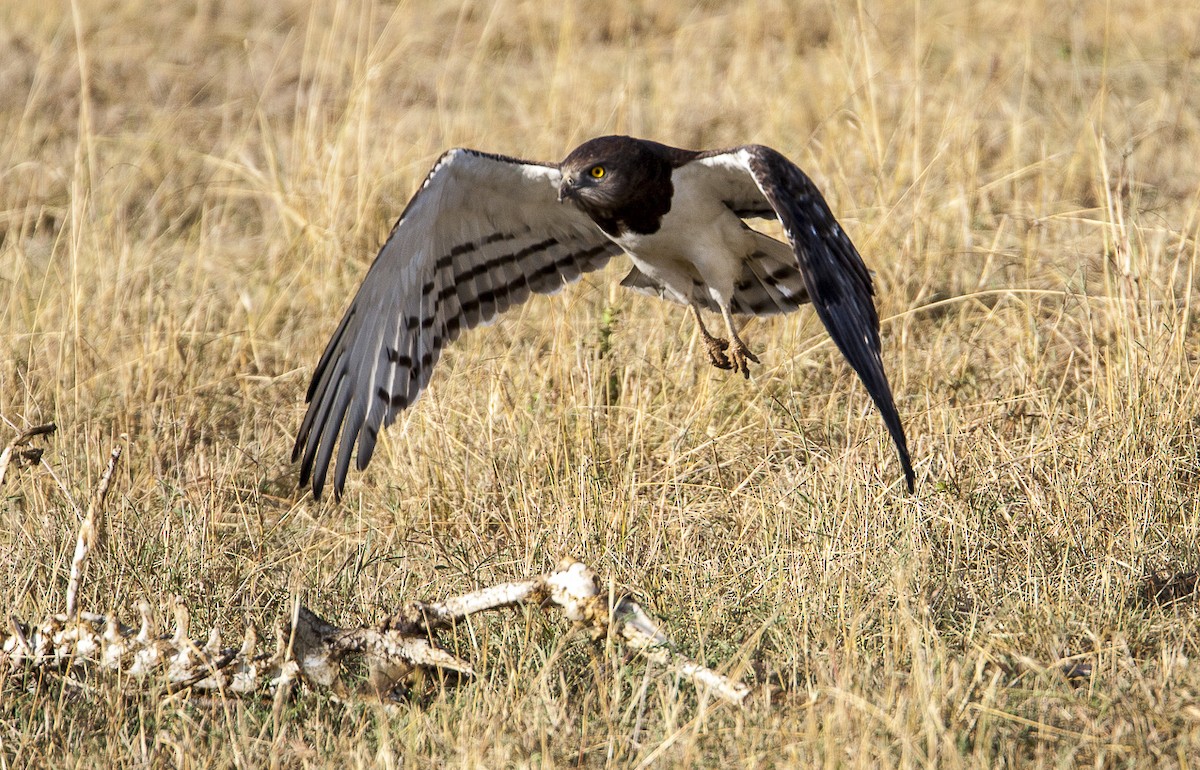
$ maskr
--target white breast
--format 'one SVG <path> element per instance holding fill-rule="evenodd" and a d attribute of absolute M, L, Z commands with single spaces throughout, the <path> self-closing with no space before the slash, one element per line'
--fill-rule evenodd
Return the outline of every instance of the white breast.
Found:
<path fill-rule="evenodd" d="M 722 304 L 729 302 L 744 260 L 755 249 L 753 236 L 738 217 L 725 206 L 720 195 L 709 187 L 691 165 L 685 165 L 673 173 L 674 192 L 670 211 L 664 216 L 659 231 L 648 235 L 629 233 L 614 239 L 628 254 L 641 271 L 683 297 L 690 297 L 697 281 L 705 284 L 715 300 Z"/>

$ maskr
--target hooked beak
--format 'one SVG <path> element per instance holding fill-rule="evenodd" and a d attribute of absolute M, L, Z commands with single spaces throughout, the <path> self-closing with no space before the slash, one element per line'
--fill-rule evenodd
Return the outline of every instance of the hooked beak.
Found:
<path fill-rule="evenodd" d="M 564 176 L 558 190 L 558 202 L 561 203 L 568 199 L 573 199 L 577 197 L 577 191 L 575 179 L 569 176 Z"/>

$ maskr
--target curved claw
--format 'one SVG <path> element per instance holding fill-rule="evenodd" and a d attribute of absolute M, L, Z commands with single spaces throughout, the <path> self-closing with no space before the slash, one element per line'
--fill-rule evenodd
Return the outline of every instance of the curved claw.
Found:
<path fill-rule="evenodd" d="M 734 363 L 725 352 L 729 347 L 729 342 L 723 338 L 707 337 L 707 335 L 704 339 L 710 360 L 714 367 L 725 370 L 729 370 L 734 368 Z"/>
<path fill-rule="evenodd" d="M 747 380 L 750 376 L 749 367 L 750 362 L 757 364 L 761 363 L 757 356 L 752 352 L 738 339 L 729 351 L 729 357 L 732 363 L 731 368 L 735 371 L 740 371 Z"/>

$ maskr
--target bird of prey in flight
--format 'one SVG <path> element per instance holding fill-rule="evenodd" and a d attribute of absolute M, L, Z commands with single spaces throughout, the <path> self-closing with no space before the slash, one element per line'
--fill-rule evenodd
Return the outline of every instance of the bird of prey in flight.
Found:
<path fill-rule="evenodd" d="M 319 499 L 336 449 L 333 490 L 340 498 L 353 454 L 359 471 L 369 464 L 380 430 L 420 396 L 444 347 L 466 330 L 493 321 L 497 314 L 537 293 L 551 294 L 624 251 L 634 266 L 621 285 L 690 307 L 712 364 L 749 375 L 749 363 L 759 361 L 737 332 L 733 316 L 787 313 L 808 301 L 875 401 L 898 452 L 909 491 L 913 490 L 914 475 L 904 433 L 881 360 L 879 326 L 870 272 L 811 179 L 778 151 L 757 144 L 712 151 L 691 151 L 624 136 L 607 136 L 586 141 L 558 164 L 534 162 L 466 149 L 450 149 L 439 158 L 398 219 L 319 360 L 307 394 L 308 408 L 294 445 L 293 460 L 301 460 L 300 485 L 310 482 Z M 744 219 L 779 219 L 787 238 L 787 244 L 748 227 Z M 715 336 L 706 328 L 700 310 L 721 313 L 726 337 Z"/>

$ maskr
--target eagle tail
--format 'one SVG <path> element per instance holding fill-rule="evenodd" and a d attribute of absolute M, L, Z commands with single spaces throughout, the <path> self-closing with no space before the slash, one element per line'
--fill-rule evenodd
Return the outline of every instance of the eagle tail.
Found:
<path fill-rule="evenodd" d="M 810 300 L 794 255 L 790 247 L 764 234 L 756 233 L 757 249 L 746 258 L 730 304 L 731 313 L 747 315 L 773 315 L 792 312 Z"/>

